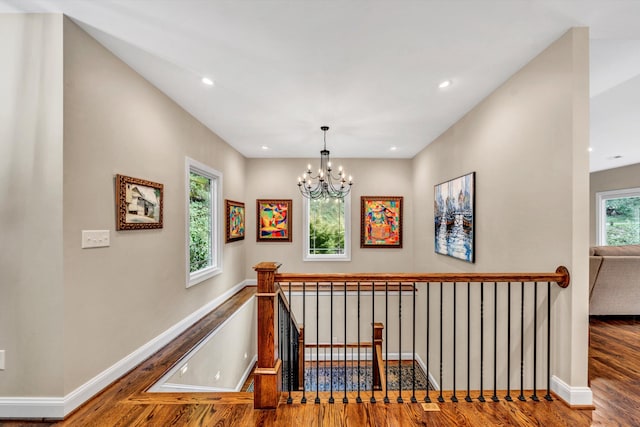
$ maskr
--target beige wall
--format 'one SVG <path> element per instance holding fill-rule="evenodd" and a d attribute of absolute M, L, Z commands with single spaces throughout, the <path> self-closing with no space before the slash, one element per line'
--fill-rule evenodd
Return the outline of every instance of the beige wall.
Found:
<path fill-rule="evenodd" d="M 0 100 L 2 182 L 9 183 L 2 192 L 0 227 L 3 237 L 0 301 L 0 349 L 7 350 L 7 371 L 0 371 L 0 395 L 62 396 L 70 392 L 246 278 L 256 277 L 251 267 L 260 261 L 281 261 L 283 272 L 412 271 L 548 271 L 563 263 L 570 268 L 573 280 L 570 289 L 554 292 L 556 307 L 553 320 L 556 348 L 552 371 L 572 386 L 587 385 L 587 252 L 588 240 L 588 30 L 573 29 L 547 49 L 412 160 L 346 159 L 340 161 L 356 179 L 352 195 L 352 253 L 350 262 L 302 262 L 302 201 L 295 179 L 307 163 L 317 164 L 318 159 L 245 159 L 71 22 L 64 18 L 64 57 L 61 16 L 15 15 L 0 18 L 0 54 L 17 67 L 1 67 L 0 86 L 12 96 Z M 247 203 L 246 240 L 224 245 L 224 273 L 189 289 L 185 288 L 185 252 L 184 159 L 187 155 L 224 173 L 224 197 Z M 433 253 L 433 184 L 476 170 L 476 264 L 469 264 Z M 165 183 L 165 216 L 162 230 L 115 232 L 113 176 L 118 173 Z M 363 249 L 359 248 L 361 195 L 404 196 L 404 244 L 402 249 Z M 255 200 L 259 198 L 293 198 L 293 243 L 255 243 Z M 80 250 L 82 229 L 109 229 L 112 243 L 108 248 Z M 62 108 L 64 104 L 64 147 L 61 140 Z M 44 199 L 47 218 L 42 222 L 41 206 Z M 61 91 L 64 58 L 64 99 Z"/>
<path fill-rule="evenodd" d="M 0 372 L 0 396 L 58 396 L 62 395 L 63 355 L 63 265 L 61 248 L 63 239 L 62 173 L 63 157 L 62 127 L 63 65 L 62 15 L 0 15 L 0 128 L 0 234 L 2 243 L 0 247 L 0 350 L 6 350 L 6 369 Z"/>
<path fill-rule="evenodd" d="M 297 187 L 297 178 L 310 162 L 314 168 L 319 162 L 319 157 L 310 159 L 248 159 L 247 166 L 246 188 L 247 238 L 252 243 L 247 246 L 247 277 L 256 278 L 251 267 L 262 261 L 275 261 L 283 263 L 280 272 L 390 272 L 411 271 L 413 267 L 413 249 L 415 242 L 413 229 L 412 166 L 411 160 L 354 159 L 336 159 L 331 162 L 337 165 L 342 164 L 354 180 L 351 196 L 351 225 L 352 229 L 351 262 L 303 262 L 302 221 L 303 198 Z M 403 249 L 360 248 L 360 196 L 403 196 Z M 256 202 L 258 198 L 292 199 L 293 206 L 292 243 L 253 243 L 256 239 Z"/>
<path fill-rule="evenodd" d="M 224 245 L 224 273 L 188 289 L 185 285 L 185 155 L 223 172 L 223 197 L 235 200 L 244 200 L 245 160 L 242 156 L 94 40 L 71 21 L 65 18 L 64 33 L 64 213 L 64 274 L 65 290 L 64 331 L 65 335 L 64 358 L 66 366 L 64 390 L 70 392 L 246 278 L 244 241 Z M 159 230 L 115 231 L 114 174 L 123 174 L 164 184 L 164 227 Z M 97 249 L 80 249 L 80 238 L 82 229 L 103 229 L 111 231 L 111 247 Z"/>
<path fill-rule="evenodd" d="M 415 212 L 423 212 L 424 218 L 414 224 L 415 236 L 428 236 L 424 245 L 414 245 L 416 271 L 553 271 L 559 265 L 566 265 L 572 273 L 572 288 L 561 291 L 555 290 L 556 308 L 554 315 L 556 355 L 552 371 L 572 386 L 587 386 L 588 289 L 587 285 L 588 205 L 588 30 L 574 28 L 540 54 L 414 158 L 413 195 Z M 476 171 L 476 264 L 471 264 L 433 253 L 433 185 L 472 171 Z"/>
<path fill-rule="evenodd" d="M 596 209 L 596 193 L 606 191 L 633 188 L 640 188 L 640 163 L 622 167 L 596 172 L 590 174 L 590 197 L 589 201 L 590 205 L 590 245 L 596 245 L 597 240 Z"/>

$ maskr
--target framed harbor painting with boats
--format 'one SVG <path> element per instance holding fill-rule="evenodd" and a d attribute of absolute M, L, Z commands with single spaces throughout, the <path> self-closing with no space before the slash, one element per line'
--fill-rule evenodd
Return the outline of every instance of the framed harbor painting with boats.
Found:
<path fill-rule="evenodd" d="M 434 186 L 434 200 L 435 252 L 441 254 L 451 256 L 471 263 L 475 262 L 474 238 L 475 202 L 475 172 L 470 173 Z"/>

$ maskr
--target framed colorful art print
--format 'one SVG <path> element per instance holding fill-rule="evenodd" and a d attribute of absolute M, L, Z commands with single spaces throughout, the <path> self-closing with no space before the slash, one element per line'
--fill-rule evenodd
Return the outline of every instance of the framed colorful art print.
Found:
<path fill-rule="evenodd" d="M 435 235 L 434 244 L 436 253 L 453 257 L 472 263 L 475 261 L 474 239 L 475 207 L 475 172 L 461 176 L 434 186 L 434 219 Z"/>
<path fill-rule="evenodd" d="M 245 203 L 229 200 L 225 200 L 226 225 L 225 241 L 227 243 L 245 239 Z"/>
<path fill-rule="evenodd" d="M 292 204 L 292 199 L 273 200 L 275 199 L 258 199 L 256 203 L 257 223 L 256 221 L 257 239 L 258 242 L 292 242 L 291 226 Z"/>
<path fill-rule="evenodd" d="M 402 226 L 403 204 L 403 197 L 399 196 L 361 196 L 361 248 L 402 248 Z"/>

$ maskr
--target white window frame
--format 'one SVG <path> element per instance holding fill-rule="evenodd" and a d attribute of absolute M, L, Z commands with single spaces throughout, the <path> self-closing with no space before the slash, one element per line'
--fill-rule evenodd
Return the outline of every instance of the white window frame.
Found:
<path fill-rule="evenodd" d="M 310 199 L 303 197 L 303 261 L 351 261 L 351 196 L 349 193 L 344 199 L 344 233 L 345 231 L 344 242 L 345 246 L 343 254 L 310 254 L 309 239 L 309 217 L 310 211 L 309 207 Z"/>
<path fill-rule="evenodd" d="M 185 157 L 185 179 L 186 221 L 186 287 L 188 288 L 217 275 L 223 272 L 223 255 L 221 214 L 222 210 L 222 189 L 223 175 L 221 172 L 193 159 Z M 211 179 L 211 212 L 212 216 L 211 221 L 211 241 L 213 257 L 212 258 L 212 265 L 191 273 L 190 270 L 190 173 L 193 172 Z"/>
<path fill-rule="evenodd" d="M 606 221 L 605 200 L 629 197 L 640 197 L 640 187 L 637 188 L 633 188 L 598 192 L 596 194 L 596 244 L 599 246 L 604 246 L 608 245 L 606 241 L 606 226 L 604 221 Z"/>

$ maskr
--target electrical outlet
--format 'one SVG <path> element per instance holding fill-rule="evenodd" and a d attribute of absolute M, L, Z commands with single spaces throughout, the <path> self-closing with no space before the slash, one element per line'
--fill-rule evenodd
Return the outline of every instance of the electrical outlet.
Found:
<path fill-rule="evenodd" d="M 5 370 L 5 350 L 0 350 L 0 370 Z"/>
<path fill-rule="evenodd" d="M 109 230 L 82 230 L 82 248 L 91 248 L 106 247 L 110 246 L 110 239 Z"/>

